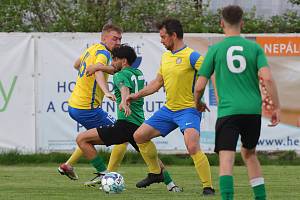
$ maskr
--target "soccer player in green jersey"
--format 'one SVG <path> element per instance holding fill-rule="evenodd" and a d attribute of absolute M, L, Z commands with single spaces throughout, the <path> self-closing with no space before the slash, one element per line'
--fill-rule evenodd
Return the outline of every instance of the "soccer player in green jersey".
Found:
<path fill-rule="evenodd" d="M 135 51 L 130 46 L 124 45 L 119 46 L 121 47 L 117 47 L 112 50 L 112 56 L 113 58 L 112 65 L 118 72 L 114 74 L 113 78 L 114 88 L 118 110 L 117 115 L 118 120 L 113 125 L 94 128 L 79 134 L 76 140 L 78 145 L 87 159 L 91 161 L 91 163 L 96 169 L 98 173 L 94 180 L 85 183 L 88 185 L 95 185 L 101 182 L 101 177 L 106 173 L 103 169 L 101 160 L 96 151 L 93 145 L 99 144 L 108 146 L 116 144 L 122 144 L 128 142 L 139 152 L 139 149 L 133 138 L 134 133 L 144 121 L 144 113 L 143 109 L 144 99 L 140 98 L 135 101 L 132 101 L 130 105 L 127 105 L 125 101 L 127 97 L 132 93 L 134 93 L 144 88 L 144 82 L 145 82 L 143 74 L 140 70 L 132 67 L 131 66 L 137 57 Z M 160 166 L 163 171 L 162 177 L 156 182 L 165 182 L 169 191 L 176 192 L 180 192 L 183 190 L 175 185 L 165 168 L 160 160 Z"/>
<path fill-rule="evenodd" d="M 280 120 L 280 106 L 276 88 L 264 53 L 261 47 L 256 43 L 243 38 L 240 33 L 243 22 L 242 20 L 243 12 L 239 6 L 227 6 L 222 11 L 221 25 L 224 31 L 226 38 L 222 41 L 210 47 L 207 53 L 202 67 L 198 73 L 200 75 L 196 83 L 194 95 L 195 103 L 200 106 L 199 102 L 208 80 L 214 72 L 215 75 L 216 87 L 218 99 L 218 118 L 216 124 L 215 152 L 219 154 L 220 165 L 219 172 L 219 181 L 222 200 L 232 200 L 234 195 L 233 182 L 233 178 L 232 174 L 235 156 L 236 146 L 240 135 L 242 143 L 241 154 L 247 168 L 249 180 L 254 192 L 254 199 L 259 200 L 266 199 L 265 187 L 260 164 L 256 155 L 256 147 L 260 136 L 262 103 L 259 87 L 259 77 L 261 77 L 274 103 L 274 108 L 272 111 L 270 126 L 276 126 Z"/>

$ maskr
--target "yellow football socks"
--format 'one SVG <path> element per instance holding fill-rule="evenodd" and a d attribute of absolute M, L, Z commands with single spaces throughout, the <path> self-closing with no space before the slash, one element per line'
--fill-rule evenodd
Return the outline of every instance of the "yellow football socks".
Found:
<path fill-rule="evenodd" d="M 159 174 L 161 173 L 161 169 L 158 161 L 158 157 L 156 148 L 153 142 L 150 141 L 142 144 L 138 144 L 139 149 L 142 156 L 144 160 L 148 167 L 150 173 Z"/>
<path fill-rule="evenodd" d="M 67 161 L 66 163 L 72 166 L 76 163 L 77 163 L 77 162 L 83 154 L 82 150 L 78 147 L 77 146 L 74 152 L 73 152 L 71 156 Z"/>
<path fill-rule="evenodd" d="M 108 165 L 107 170 L 111 172 L 116 172 L 120 166 L 121 163 L 123 159 L 126 152 L 128 143 L 122 143 L 124 144 L 116 145 L 114 146 L 110 155 L 110 157 Z"/>
<path fill-rule="evenodd" d="M 212 189 L 212 181 L 211 176 L 210 165 L 206 155 L 201 151 L 198 151 L 196 154 L 192 155 L 191 156 L 193 160 L 196 170 L 203 185 L 203 188 L 207 187 L 211 187 Z"/>

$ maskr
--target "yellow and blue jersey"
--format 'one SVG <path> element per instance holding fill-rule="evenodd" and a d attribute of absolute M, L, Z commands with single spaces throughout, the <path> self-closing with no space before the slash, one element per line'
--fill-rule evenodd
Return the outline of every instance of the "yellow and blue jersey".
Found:
<path fill-rule="evenodd" d="M 84 51 L 84 52 L 80 57 L 81 62 L 76 83 L 75 87 L 68 101 L 69 105 L 74 108 L 81 109 L 93 109 L 99 107 L 102 103 L 103 98 L 104 94 L 96 82 L 95 75 L 87 76 L 86 73 L 86 69 L 89 65 L 100 63 L 104 65 L 108 65 L 111 59 L 111 53 L 107 49 L 104 44 L 95 44 L 90 47 Z M 105 74 L 106 81 L 108 77 L 108 74 Z"/>
<path fill-rule="evenodd" d="M 186 46 L 174 52 L 169 51 L 165 52 L 162 56 L 161 65 L 158 72 L 163 77 L 164 85 L 166 92 L 166 107 L 171 110 L 174 111 L 195 107 L 193 92 L 194 92 L 194 87 L 197 77 L 197 72 L 200 68 L 204 59 L 200 54 L 189 47 Z"/>

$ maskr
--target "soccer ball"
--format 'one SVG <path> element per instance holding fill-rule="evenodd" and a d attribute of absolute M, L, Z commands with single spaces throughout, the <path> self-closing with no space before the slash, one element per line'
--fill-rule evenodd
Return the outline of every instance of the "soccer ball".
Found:
<path fill-rule="evenodd" d="M 112 194 L 117 193 L 121 193 L 125 188 L 124 180 L 122 176 L 118 173 L 114 172 L 110 172 L 103 176 L 102 180 L 101 181 L 102 189 L 104 192 Z"/>

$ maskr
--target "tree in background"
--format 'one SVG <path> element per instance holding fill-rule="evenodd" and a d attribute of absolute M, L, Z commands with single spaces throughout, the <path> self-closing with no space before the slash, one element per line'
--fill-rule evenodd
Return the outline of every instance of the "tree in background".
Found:
<path fill-rule="evenodd" d="M 123 27 L 124 31 L 129 32 L 155 32 L 157 22 L 166 17 L 173 17 L 181 20 L 184 27 L 185 32 L 192 32 L 199 33 L 203 32 L 220 33 L 222 32 L 219 26 L 220 17 L 220 10 L 216 13 L 209 11 L 207 4 L 203 4 L 202 0 L 34 0 L 2 0 L 0 7 L 0 31 L 5 32 L 99 32 L 101 27 L 106 23 L 112 22 Z M 264 19 L 259 17 L 255 17 L 255 7 L 253 10 L 245 14 L 245 25 L 243 29 L 243 33 L 263 33 L 300 32 L 300 16 L 296 12 L 288 11 L 283 16 L 274 16 L 268 19 Z M 288 0 L 296 6 L 300 5 L 300 0 Z"/>
<path fill-rule="evenodd" d="M 289 2 L 295 5 L 300 5 L 300 0 L 289 0 Z"/>

